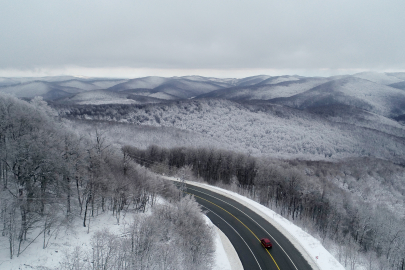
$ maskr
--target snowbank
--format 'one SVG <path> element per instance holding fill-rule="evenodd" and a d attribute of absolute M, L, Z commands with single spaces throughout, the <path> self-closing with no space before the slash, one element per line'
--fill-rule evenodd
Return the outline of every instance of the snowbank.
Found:
<path fill-rule="evenodd" d="M 223 232 L 214 225 L 208 217 L 206 217 L 206 222 L 215 228 L 215 246 L 216 250 L 215 257 L 215 264 L 212 270 L 242 270 L 244 269 L 237 253 L 230 241 Z"/>
<path fill-rule="evenodd" d="M 220 188 L 200 183 L 186 181 L 187 184 L 193 185 L 208 189 L 233 199 L 237 201 L 263 217 L 286 236 L 314 269 L 329 270 L 346 270 L 337 260 L 337 259 L 326 250 L 319 241 L 288 220 L 266 207 L 254 201 L 236 193 Z M 177 181 L 177 178 L 169 177 L 165 177 L 168 179 Z"/>

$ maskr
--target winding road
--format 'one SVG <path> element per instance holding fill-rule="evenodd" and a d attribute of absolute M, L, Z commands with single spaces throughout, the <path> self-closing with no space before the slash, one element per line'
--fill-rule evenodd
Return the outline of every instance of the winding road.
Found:
<path fill-rule="evenodd" d="M 186 193 L 194 195 L 197 201 L 207 213 L 208 218 L 228 237 L 238 254 L 244 269 L 255 270 L 273 269 L 278 270 L 306 270 L 312 269 L 311 267 L 301 254 L 288 239 L 266 220 L 256 213 L 240 203 L 236 201 L 207 189 L 188 184 L 186 185 Z M 264 237 L 269 238 L 273 244 L 273 248 L 268 250 L 262 247 L 259 239 Z"/>

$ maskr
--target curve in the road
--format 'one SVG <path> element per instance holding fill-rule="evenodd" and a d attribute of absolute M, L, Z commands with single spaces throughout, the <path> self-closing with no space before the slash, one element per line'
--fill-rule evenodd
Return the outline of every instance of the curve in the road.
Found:
<path fill-rule="evenodd" d="M 234 227 L 233 227 L 224 219 L 219 215 L 216 213 L 212 211 L 210 212 L 213 213 L 215 215 L 228 225 L 241 239 L 246 245 L 247 247 L 250 251 L 252 255 L 255 259 L 259 268 L 261 269 L 260 265 L 252 250 L 251 250 L 249 246 L 243 238 Z"/>
<path fill-rule="evenodd" d="M 187 193 L 202 200 L 204 200 L 212 204 L 225 212 L 234 218 L 242 224 L 260 243 L 260 240 L 254 232 L 245 224 L 232 214 L 225 209 L 208 200 L 191 193 L 187 192 L 185 193 Z M 278 270 L 280 270 L 275 259 L 267 249 L 265 249 L 270 257 L 272 259 Z M 227 223 L 236 233 L 237 231 L 223 219 L 223 221 Z M 244 212 L 240 210 L 233 206 L 229 204 L 229 205 L 235 208 L 243 213 Z M 219 215 L 215 213 L 211 210 L 213 213 L 222 219 Z M 253 256 L 254 256 L 253 252 L 251 250 L 248 245 L 249 250 L 251 251 Z M 224 202 L 223 200 L 216 198 L 217 199 Z M 250 218 L 247 214 L 244 213 L 244 214 Z M 255 257 L 256 261 L 258 260 Z M 255 222 L 253 219 L 251 220 Z M 225 202 L 226 203 L 228 204 L 229 203 Z"/>
<path fill-rule="evenodd" d="M 207 215 L 215 225 L 225 233 L 235 248 L 245 269 L 267 269 L 284 270 L 289 269 L 296 270 L 300 269 L 308 270 L 312 268 L 290 241 L 274 227 L 258 214 L 236 201 L 207 189 L 195 186 L 187 185 L 187 193 L 192 194 L 201 205 L 208 210 Z M 258 235 L 261 237 L 267 237 L 271 239 L 273 243 L 273 249 L 269 250 L 262 248 Z"/>

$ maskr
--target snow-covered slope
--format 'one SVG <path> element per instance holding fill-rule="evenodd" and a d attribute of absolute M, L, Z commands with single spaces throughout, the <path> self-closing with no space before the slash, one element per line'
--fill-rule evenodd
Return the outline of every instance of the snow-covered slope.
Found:
<path fill-rule="evenodd" d="M 214 82 L 208 78 L 193 76 L 186 77 L 174 77 L 170 78 L 154 77 L 148 77 L 130 80 L 124 83 L 118 84 L 108 89 L 109 91 L 119 92 L 127 90 L 146 89 L 151 89 L 153 94 L 150 96 L 165 99 L 185 99 L 226 87 L 228 84 L 221 82 Z"/>
<path fill-rule="evenodd" d="M 206 93 L 219 89 L 222 89 L 223 87 L 211 82 L 204 82 L 194 81 L 183 79 L 171 79 L 157 87 L 153 89 L 156 91 L 161 92 L 175 96 L 181 99 L 185 99 L 197 96 Z"/>
<path fill-rule="evenodd" d="M 276 84 L 289 81 L 295 81 L 300 79 L 304 77 L 298 76 L 291 76 L 285 75 L 287 76 L 278 76 L 269 78 L 257 84 L 263 85 L 270 84 Z"/>
<path fill-rule="evenodd" d="M 10 94 L 20 98 L 32 98 L 36 96 L 41 96 L 48 100 L 53 100 L 68 97 L 81 92 L 103 89 L 115 85 L 123 80 L 114 80 L 102 79 L 98 80 L 77 78 L 68 76 L 63 76 L 61 77 L 29 78 L 0 78 L 0 92 L 2 92 Z"/>
<path fill-rule="evenodd" d="M 90 82 L 85 82 L 77 80 L 70 80 L 68 81 L 64 81 L 59 83 L 58 85 L 62 86 L 78 88 L 79 89 L 88 91 L 91 90 L 97 90 L 102 88 L 98 86 L 93 84 Z"/>
<path fill-rule="evenodd" d="M 101 89 L 106 89 L 114 86 L 118 84 L 123 83 L 129 80 L 122 80 L 104 79 L 100 79 L 98 80 L 91 80 L 90 82 L 94 85 L 100 88 Z"/>
<path fill-rule="evenodd" d="M 265 100 L 277 98 L 282 97 L 289 97 L 306 91 L 314 87 L 324 83 L 329 80 L 325 78 L 308 78 L 298 79 L 294 77 L 290 78 L 277 78 L 273 81 L 269 79 L 266 83 L 264 82 L 255 85 L 243 87 L 236 87 L 227 89 L 223 89 L 215 91 L 199 96 L 201 98 L 218 98 L 234 100 Z M 284 81 L 284 79 L 289 79 L 291 80 Z"/>
<path fill-rule="evenodd" d="M 389 85 L 391 87 L 397 88 L 398 89 L 405 90 L 405 81 L 401 81 L 403 82 L 394 83 Z"/>
<path fill-rule="evenodd" d="M 166 78 L 154 76 L 150 76 L 150 77 L 139 78 L 133 79 L 127 81 L 116 85 L 109 88 L 109 90 L 119 92 L 117 91 L 121 91 L 131 89 L 143 88 L 152 89 L 160 85 L 165 82 L 168 79 Z"/>
<path fill-rule="evenodd" d="M 401 79 L 389 73 L 366 72 L 365 72 L 361 72 L 363 73 L 358 73 L 353 75 L 353 77 L 361 78 L 364 79 L 380 84 L 387 85 L 400 82 L 405 80 L 405 79 Z"/>
<path fill-rule="evenodd" d="M 45 82 L 37 81 L 39 82 L 34 82 L 24 83 L 10 86 L 6 86 L 0 87 L 0 91 L 4 93 L 10 94 L 20 98 L 27 97 L 27 98 L 36 96 L 40 96 L 45 94 L 52 90 L 52 89 L 51 85 Z"/>
<path fill-rule="evenodd" d="M 115 93 L 105 90 L 96 90 L 92 91 L 87 91 L 76 95 L 70 98 L 64 100 L 61 102 L 68 103 L 72 103 L 81 105 L 86 104 L 91 104 L 95 105 L 102 104 L 134 104 L 139 103 L 132 99 L 128 99 L 126 94 Z"/>
<path fill-rule="evenodd" d="M 192 75 L 194 76 L 190 76 L 174 77 L 175 78 L 179 78 L 191 81 L 201 82 L 212 83 L 224 88 L 228 87 L 232 87 L 236 85 L 238 83 L 238 79 L 232 78 L 221 78 L 207 77 Z"/>
<path fill-rule="evenodd" d="M 244 86 L 248 86 L 255 85 L 268 79 L 272 77 L 271 76 L 265 75 L 257 75 L 259 76 L 254 76 L 241 79 L 240 78 L 237 82 L 237 86 L 243 87 Z"/>
<path fill-rule="evenodd" d="M 378 130 L 360 127 L 349 124 L 332 122 L 310 113 L 275 105 L 262 106 L 254 105 L 245 106 L 234 102 L 222 100 L 191 100 L 161 105 L 155 105 L 114 109 L 113 107 L 109 107 L 112 116 L 100 116 L 94 113 L 90 115 L 84 110 L 75 110 L 69 115 L 76 118 L 112 120 L 115 113 L 120 122 L 146 126 L 167 127 L 188 131 L 212 138 L 235 151 L 244 152 L 249 152 L 257 156 L 269 156 L 285 158 L 301 158 L 312 159 L 341 158 L 355 156 L 373 156 L 388 159 L 405 159 L 405 142 L 403 138 L 396 137 Z M 103 110 L 97 107 L 96 111 Z"/>
<path fill-rule="evenodd" d="M 71 228 L 60 228 L 60 232 L 55 235 L 58 237 L 51 237 L 44 250 L 41 236 L 29 246 L 19 257 L 9 258 L 9 252 L 7 248 L 0 248 L 0 269 L 9 270 L 27 270 L 36 269 L 57 270 L 61 268 L 61 263 L 65 260 L 67 253 L 73 252 L 76 247 L 79 247 L 82 255 L 91 251 L 91 239 L 97 231 L 107 230 L 117 235 L 117 237 L 121 237 L 135 217 L 135 213 L 125 213 L 118 224 L 117 219 L 110 213 L 105 213 L 91 219 L 90 228 L 82 226 L 81 220 L 77 219 L 70 224 Z M 207 217 L 208 226 L 212 227 L 214 232 L 214 241 L 215 245 L 214 264 L 212 270 L 242 270 L 241 263 L 237 254 L 230 242 L 213 224 Z M 150 213 L 143 214 L 139 213 L 138 216 L 147 215 Z"/>
<path fill-rule="evenodd" d="M 392 119 L 351 106 L 343 105 L 328 105 L 319 107 L 309 108 L 307 111 L 324 117 L 329 120 L 334 122 L 345 123 L 352 125 L 374 129 L 380 131 L 400 137 L 405 137 L 405 126 Z"/>
<path fill-rule="evenodd" d="M 405 91 L 391 87 L 375 83 L 368 80 L 352 77 L 348 77 L 331 81 L 318 86 L 304 92 L 291 97 L 277 99 L 271 100 L 272 102 L 285 105 L 296 108 L 302 109 L 314 107 L 339 104 L 352 106 L 385 116 L 394 117 L 405 113 Z"/>
<path fill-rule="evenodd" d="M 387 75 L 395 77 L 401 80 L 405 81 L 405 72 L 390 72 L 385 74 L 387 74 Z"/>

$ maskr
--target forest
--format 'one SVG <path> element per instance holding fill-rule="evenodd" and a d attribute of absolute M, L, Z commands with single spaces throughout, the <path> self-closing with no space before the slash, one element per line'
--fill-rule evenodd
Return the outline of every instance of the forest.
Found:
<path fill-rule="evenodd" d="M 174 101 L 167 104 L 129 105 L 117 104 L 93 105 L 59 105 L 55 106 L 60 115 L 72 120 L 86 120 L 90 122 L 102 121 L 109 125 L 113 123 L 124 123 L 139 127 L 154 127 L 173 128 L 179 131 L 188 131 L 204 137 L 205 143 L 211 145 L 216 141 L 235 151 L 249 153 L 256 156 L 270 156 L 283 159 L 299 159 L 322 160 L 326 158 L 333 160 L 337 160 L 350 157 L 369 156 L 390 160 L 396 163 L 405 164 L 403 156 L 405 149 L 404 127 L 386 118 L 371 121 L 363 119 L 346 123 L 342 119 L 347 121 L 348 117 L 337 117 L 348 108 L 341 109 L 331 121 L 317 114 L 262 102 L 242 103 L 226 100 L 203 100 Z M 140 146 L 137 141 L 127 143 Z M 353 117 L 359 116 L 353 112 Z"/>
<path fill-rule="evenodd" d="M 405 269 L 405 188 L 405 146 L 404 127 L 393 119 L 348 105 L 325 105 L 301 110 L 263 100 L 238 101 L 205 98 L 173 101 L 159 104 L 122 104 L 86 105 L 52 102 L 48 106 L 40 97 L 25 101 L 1 94 L 0 115 L 0 141 L 1 203 L 2 241 L 9 250 L 10 258 L 18 256 L 35 240 L 42 240 L 44 248 L 60 228 L 72 226 L 74 220 L 81 220 L 81 225 L 90 228 L 92 218 L 105 213 L 112 215 L 119 221 L 125 213 L 151 213 L 150 217 L 137 217 L 123 239 L 117 239 L 108 231 L 96 232 L 91 245 L 107 247 L 92 254 L 86 254 L 79 248 L 71 253 L 61 265 L 67 269 L 73 265 L 86 269 L 90 268 L 89 261 L 96 262 L 100 269 L 109 264 L 115 269 L 146 269 L 150 268 L 171 269 L 175 265 L 181 265 L 185 268 L 209 269 L 212 259 L 213 250 L 211 233 L 201 218 L 201 211 L 193 199 L 182 198 L 176 188 L 155 175 L 161 174 L 181 176 L 190 180 L 202 181 L 234 191 L 259 202 L 275 211 L 315 236 L 348 269 Z M 196 228 L 205 235 L 192 241 L 201 241 L 202 251 L 187 247 L 185 232 Z M 155 259 L 161 247 L 156 243 L 164 241 L 166 249 L 174 252 Z M 183 211 L 195 214 L 187 224 L 175 222 L 184 218 Z M 158 219 L 163 226 L 151 225 L 153 219 Z M 109 254 L 106 262 L 101 254 Z M 164 207 L 156 202 L 165 201 Z"/>
<path fill-rule="evenodd" d="M 86 136 L 69 128 L 67 121 L 63 119 L 39 97 L 27 102 L 1 93 L 0 98 L 0 198 L 1 246 L 8 248 L 10 260 L 19 256 L 35 241 L 41 241 L 45 250 L 51 240 L 65 230 L 70 230 L 76 220 L 81 220 L 81 226 L 91 229 L 90 220 L 97 215 L 106 214 L 113 215 L 119 222 L 122 213 L 131 213 L 136 217 L 124 237 L 119 238 L 107 231 L 96 232 L 92 240 L 93 253 L 87 253 L 78 247 L 66 257 L 59 269 L 149 269 L 153 268 L 166 269 L 209 269 L 212 264 L 214 250 L 212 230 L 208 227 L 197 203 L 191 198 L 182 196 L 174 185 L 157 177 L 134 162 L 120 149 L 106 143 L 102 134 L 96 130 Z M 152 212 L 146 216 L 136 215 L 146 211 Z M 158 197 L 167 203 L 157 203 Z M 199 242 L 198 248 L 191 244 Z"/>
<path fill-rule="evenodd" d="M 403 183 L 404 167 L 381 160 L 365 158 L 352 159 L 336 163 L 321 161 L 306 161 L 294 160 L 282 161 L 273 159 L 257 158 L 247 155 L 230 151 L 204 148 L 164 148 L 153 145 L 144 150 L 129 146 L 124 146 L 123 151 L 136 162 L 158 173 L 169 175 L 182 168 L 184 175 L 197 181 L 202 181 L 236 191 L 257 201 L 315 234 L 320 236 L 323 242 L 332 241 L 339 247 L 337 253 L 339 261 L 348 269 L 356 269 L 360 262 L 360 257 L 368 259 L 367 269 L 405 269 L 405 235 L 404 226 L 405 222 L 403 209 L 392 207 L 396 202 L 389 203 L 388 198 L 384 198 L 381 194 L 389 190 L 396 190 L 401 198 L 404 198 L 405 190 Z M 371 190 L 380 188 L 380 193 Z M 328 181 L 333 178 L 337 181 Z"/>

